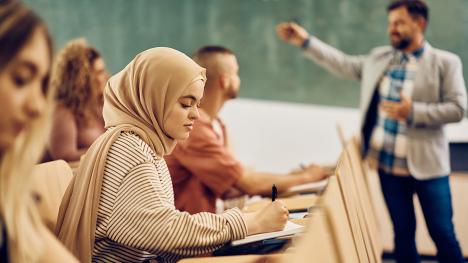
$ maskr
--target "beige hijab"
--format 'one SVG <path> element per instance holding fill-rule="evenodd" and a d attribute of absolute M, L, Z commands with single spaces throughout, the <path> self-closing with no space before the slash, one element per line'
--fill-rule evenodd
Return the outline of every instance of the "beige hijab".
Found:
<path fill-rule="evenodd" d="M 139 135 L 152 149 L 157 155 L 161 157 L 170 153 L 176 145 L 176 141 L 169 137 L 163 129 L 163 125 L 167 118 L 170 109 L 177 101 L 183 91 L 197 81 L 206 81 L 205 70 L 181 52 L 168 48 L 153 48 L 139 54 L 120 72 L 115 75 L 109 80 L 105 89 L 103 114 L 106 128 L 115 127 L 99 137 L 88 150 L 84 159 L 80 165 L 77 174 L 71 182 L 63 198 L 58 216 L 56 233 L 65 246 L 82 262 L 91 262 L 95 239 L 96 221 L 105 163 L 109 149 L 118 137 L 121 131 L 132 131 Z"/>

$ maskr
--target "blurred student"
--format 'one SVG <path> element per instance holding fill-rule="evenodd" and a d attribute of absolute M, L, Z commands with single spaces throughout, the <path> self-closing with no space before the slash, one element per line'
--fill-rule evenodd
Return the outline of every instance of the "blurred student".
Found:
<path fill-rule="evenodd" d="M 62 201 L 57 224 L 57 234 L 67 247 L 83 262 L 105 262 L 109 261 L 124 262 L 140 262 L 154 259 L 164 262 L 173 262 L 180 258 L 206 254 L 232 240 L 244 238 L 248 234 L 275 231 L 283 228 L 289 214 L 281 202 L 273 202 L 263 210 L 256 213 L 244 214 L 239 209 L 232 209 L 220 215 L 201 213 L 194 215 L 175 209 L 173 190 L 170 175 L 163 157 L 171 152 L 178 141 L 187 139 L 195 120 L 199 117 L 198 108 L 206 81 L 205 70 L 184 54 L 169 48 L 153 48 L 138 54 L 127 66 L 108 81 L 104 95 L 104 119 L 108 130 L 94 142 L 85 156 Z"/>
<path fill-rule="evenodd" d="M 230 50 L 221 46 L 205 46 L 196 51 L 193 57 L 196 62 L 207 70 L 207 79 L 204 96 L 199 109 L 200 118 L 188 127 L 192 131 L 189 138 L 176 146 L 172 154 L 166 157 L 174 186 L 176 208 L 190 213 L 211 212 L 216 212 L 216 199 L 237 192 L 236 194 L 261 195 L 270 195 L 272 185 L 276 184 L 280 193 L 295 185 L 317 181 L 326 177 L 330 173 L 326 169 L 313 165 L 302 171 L 284 175 L 253 171 L 244 168 L 236 158 L 229 146 L 226 128 L 218 115 L 226 101 L 236 98 L 240 89 L 239 66 L 235 54 Z"/>
<path fill-rule="evenodd" d="M 48 76 L 52 53 L 50 37 L 46 28 L 40 19 L 33 12 L 17 1 L 0 1 L 0 113 L 0 169 L 0 223 L 1 227 L 0 246 L 0 262 L 77 262 L 71 255 L 46 228 L 42 223 L 36 208 L 31 189 L 31 171 L 33 166 L 38 160 L 44 148 L 46 133 L 50 117 L 53 91 L 48 89 Z"/>
<path fill-rule="evenodd" d="M 450 167 L 448 142 L 444 130 L 445 124 L 462 121 L 467 105 L 466 90 L 460 58 L 455 54 L 432 47 L 425 39 L 424 34 L 428 24 L 429 10 L 425 2 L 418 0 L 399 0 L 391 3 L 388 7 L 388 32 L 392 46 L 378 47 L 365 56 L 351 56 L 343 53 L 309 34 L 305 29 L 294 23 L 281 23 L 277 28 L 279 37 L 290 44 L 302 47 L 307 55 L 318 64 L 340 76 L 361 81 L 362 139 L 363 153 L 378 170 L 382 190 L 393 224 L 395 236 L 395 255 L 398 262 L 420 262 L 415 240 L 416 223 L 413 200 L 413 195 L 417 194 L 426 222 L 428 230 L 437 248 L 437 257 L 440 262 L 463 262 L 461 250 L 455 234 L 452 218 L 453 214 L 449 181 Z"/>
<path fill-rule="evenodd" d="M 102 116 L 103 98 L 103 92 L 108 76 L 105 64 L 102 57 L 98 51 L 92 47 L 83 39 L 76 39 L 71 41 L 60 51 L 55 59 L 51 74 L 51 86 L 58 91 L 56 97 L 57 103 L 51 133 L 48 146 L 48 153 L 51 159 L 62 159 L 66 161 L 78 161 L 96 139 L 105 131 L 104 126 L 104 121 Z"/>

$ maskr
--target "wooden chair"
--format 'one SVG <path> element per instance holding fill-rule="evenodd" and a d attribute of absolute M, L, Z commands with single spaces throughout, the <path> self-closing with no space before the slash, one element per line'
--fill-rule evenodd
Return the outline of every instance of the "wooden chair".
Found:
<path fill-rule="evenodd" d="M 344 150 L 340 158 L 340 166 L 336 173 L 338 181 L 343 197 L 346 210 L 351 226 L 351 228 L 358 253 L 359 258 L 359 262 L 372 262 L 372 253 L 370 247 L 370 242 L 364 218 L 365 216 L 359 204 L 359 198 L 357 192 L 358 191 L 354 183 L 349 158 Z"/>
<path fill-rule="evenodd" d="M 364 215 L 362 225 L 367 229 L 368 239 L 370 243 L 370 247 L 372 254 L 372 262 L 381 262 L 381 258 L 383 250 L 382 241 L 379 230 L 377 218 L 369 187 L 367 180 L 368 173 L 364 168 L 362 159 L 355 139 L 350 139 L 345 146 L 345 151 L 351 167 L 352 186 L 355 188 L 357 196 L 357 204 Z"/>
<path fill-rule="evenodd" d="M 296 263 L 309 262 L 332 263 L 360 263 L 358 249 L 355 242 L 349 218 L 346 209 L 343 195 L 336 176 L 331 176 L 328 186 L 318 201 L 316 207 L 312 210 L 307 229 L 305 233 L 297 240 L 293 240 L 293 249 L 286 255 L 282 257 L 281 263 Z M 340 164 L 338 164 L 338 171 L 340 168 Z"/>
<path fill-rule="evenodd" d="M 53 231 L 55 231 L 55 227 L 59 209 L 61 202 L 63 196 L 73 175 L 72 170 L 66 162 L 61 160 L 49 162 L 40 164 L 35 166 L 33 170 L 33 193 L 37 200 L 38 211 L 47 227 Z"/>

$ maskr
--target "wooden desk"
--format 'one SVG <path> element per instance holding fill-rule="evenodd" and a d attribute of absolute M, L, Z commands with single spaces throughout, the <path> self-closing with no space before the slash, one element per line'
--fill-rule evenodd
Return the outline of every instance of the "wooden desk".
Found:
<path fill-rule="evenodd" d="M 280 262 L 282 255 L 280 254 L 270 255 L 253 255 L 233 256 L 211 257 L 189 258 L 181 260 L 177 262 L 184 263 L 251 263 L 276 262 Z"/>
<path fill-rule="evenodd" d="M 308 195 L 301 195 L 283 198 L 277 198 L 284 202 L 289 211 L 307 210 L 309 208 L 315 205 L 318 199 L 318 195 L 310 194 Z M 265 207 L 270 203 L 271 203 L 271 199 L 267 198 L 262 199 L 262 200 L 252 204 L 245 206 L 243 210 L 246 212 L 250 212 L 257 211 Z"/>
<path fill-rule="evenodd" d="M 292 219 L 288 220 L 296 224 L 304 226 L 307 226 L 309 222 L 309 218 L 301 218 L 299 219 Z"/>
<path fill-rule="evenodd" d="M 67 163 L 62 160 L 55 161 L 39 164 L 34 167 L 32 180 L 33 182 L 33 186 L 32 190 L 34 194 L 38 199 L 37 206 L 40 215 L 46 225 L 52 232 L 55 231 L 55 227 L 62 198 L 73 176 L 72 171 Z"/>

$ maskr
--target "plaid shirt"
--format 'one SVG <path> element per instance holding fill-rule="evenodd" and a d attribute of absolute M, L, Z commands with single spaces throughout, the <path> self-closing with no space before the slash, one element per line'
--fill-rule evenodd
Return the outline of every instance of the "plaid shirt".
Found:
<path fill-rule="evenodd" d="M 410 175 L 407 163 L 407 139 L 406 135 L 407 121 L 396 120 L 388 118 L 385 112 L 379 110 L 377 123 L 371 136 L 369 154 L 370 163 L 375 167 L 388 173 L 396 175 Z M 378 87 L 379 95 L 379 102 L 385 100 L 399 102 L 401 91 L 407 97 L 411 98 L 412 93 L 417 70 L 417 59 L 420 58 L 424 50 L 424 44 L 423 47 L 410 54 L 395 50 L 395 55 L 384 73 Z"/>

